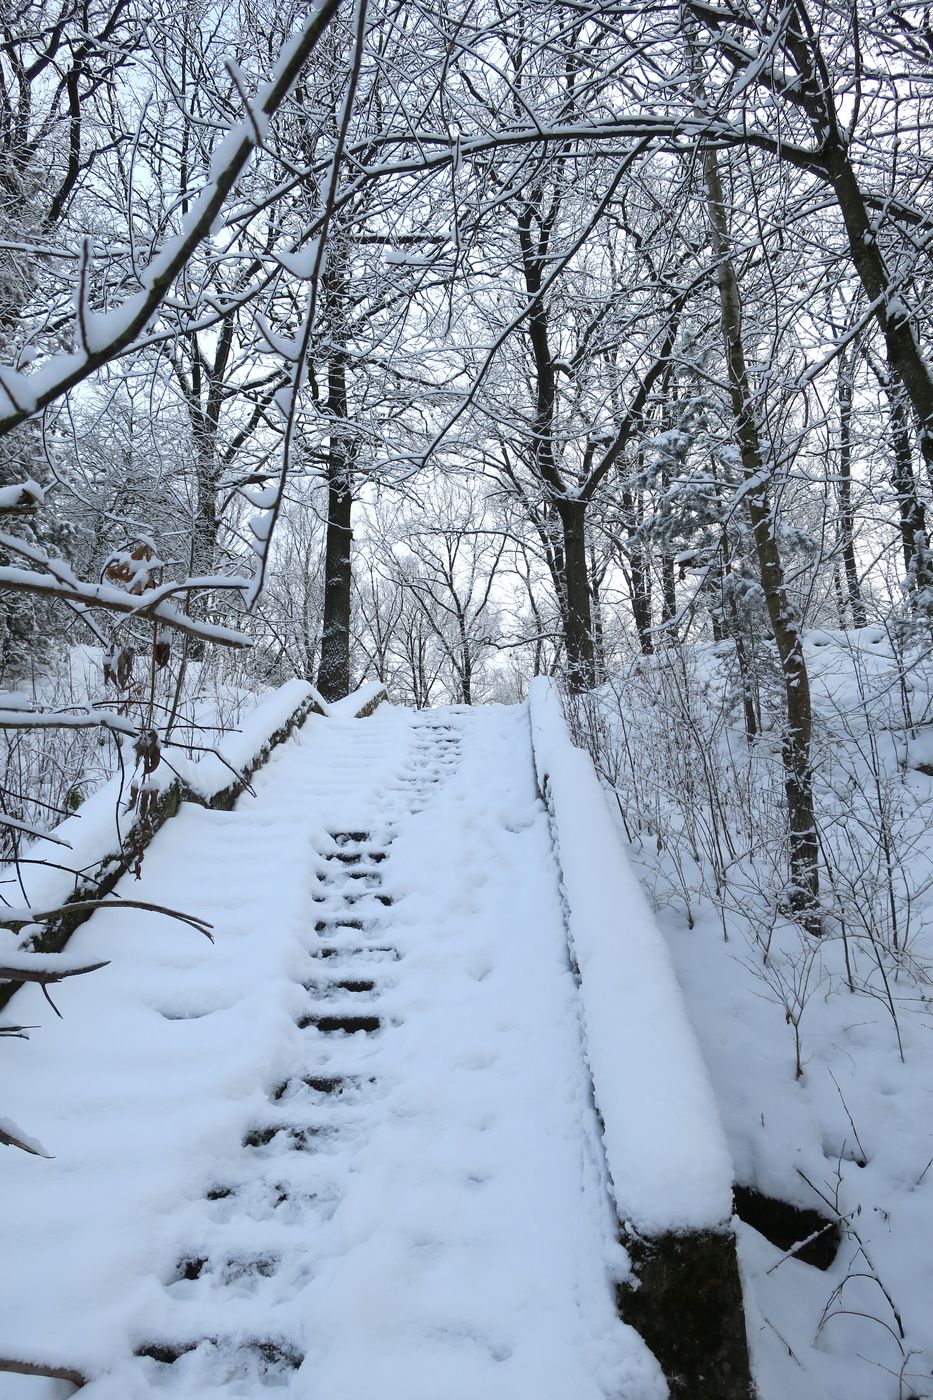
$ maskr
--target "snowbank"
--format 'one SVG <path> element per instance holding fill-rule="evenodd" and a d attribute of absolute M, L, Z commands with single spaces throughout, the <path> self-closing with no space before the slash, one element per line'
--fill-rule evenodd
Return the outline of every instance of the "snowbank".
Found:
<path fill-rule="evenodd" d="M 271 748 L 285 736 L 283 732 L 295 723 L 301 723 L 308 713 L 315 711 L 324 712 L 323 703 L 312 685 L 302 679 L 292 679 L 264 697 L 252 711 L 243 717 L 236 730 L 225 736 L 215 753 L 206 754 L 198 761 L 189 763 L 179 771 L 187 788 L 208 803 L 235 781 L 235 773 L 247 777 L 263 762 Z"/>
<path fill-rule="evenodd" d="M 614 1195 L 621 1221 L 643 1236 L 723 1227 L 732 1215 L 732 1164 L 710 1084 L 663 938 L 618 838 L 600 783 L 588 755 L 573 745 L 562 714 L 559 698 L 548 680 L 537 677 L 530 686 L 529 707 L 538 781 L 547 798 L 555 828 L 574 955 L 579 967 L 588 1056 L 601 1116 Z"/>
<path fill-rule="evenodd" d="M 318 696 L 318 701 L 327 716 L 334 718 L 344 718 L 363 717 L 373 712 L 386 696 L 386 689 L 383 682 L 377 680 L 364 683 L 352 694 L 336 702 L 325 703 Z"/>

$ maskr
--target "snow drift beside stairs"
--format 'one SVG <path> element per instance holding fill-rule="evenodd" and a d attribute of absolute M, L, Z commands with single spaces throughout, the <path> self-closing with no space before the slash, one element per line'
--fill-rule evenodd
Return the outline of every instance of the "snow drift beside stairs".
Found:
<path fill-rule="evenodd" d="M 555 690 L 548 679 L 538 677 L 530 683 L 529 706 L 538 780 L 547 793 L 555 829 L 574 954 L 579 968 L 587 1048 L 604 1134 L 614 1195 L 620 1219 L 642 1235 L 721 1228 L 731 1219 L 733 1170 L 712 1089 L 663 938 L 615 830 L 606 799 L 589 756 L 572 744 Z"/>

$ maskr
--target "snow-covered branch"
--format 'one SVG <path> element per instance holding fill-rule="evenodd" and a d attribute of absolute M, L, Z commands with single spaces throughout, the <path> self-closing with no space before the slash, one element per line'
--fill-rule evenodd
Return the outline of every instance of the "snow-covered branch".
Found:
<path fill-rule="evenodd" d="M 183 220 L 181 233 L 167 241 L 147 265 L 139 270 L 141 290 L 107 313 L 84 313 L 81 350 L 53 355 L 33 371 L 0 368 L 0 435 L 7 433 L 129 349 L 157 311 L 176 280 L 211 229 L 266 130 L 268 121 L 285 99 L 338 8 L 339 0 L 319 0 L 301 29 L 283 49 L 271 79 L 256 97 L 242 120 L 219 143 L 213 155 L 208 180 Z"/>

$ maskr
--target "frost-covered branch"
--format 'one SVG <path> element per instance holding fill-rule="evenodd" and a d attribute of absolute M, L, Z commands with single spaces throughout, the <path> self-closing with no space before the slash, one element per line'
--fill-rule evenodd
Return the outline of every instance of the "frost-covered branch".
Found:
<path fill-rule="evenodd" d="M 83 346 L 75 352 L 53 355 L 34 372 L 3 368 L 0 372 L 0 436 L 7 433 L 132 347 L 135 340 L 156 312 L 203 239 L 207 236 L 268 126 L 268 121 L 287 96 L 325 29 L 337 12 L 339 0 L 320 0 L 299 32 L 284 46 L 273 75 L 242 119 L 219 144 L 213 155 L 208 180 L 183 220 L 181 233 L 169 240 L 138 274 L 142 289 L 109 313 L 83 313 Z"/>

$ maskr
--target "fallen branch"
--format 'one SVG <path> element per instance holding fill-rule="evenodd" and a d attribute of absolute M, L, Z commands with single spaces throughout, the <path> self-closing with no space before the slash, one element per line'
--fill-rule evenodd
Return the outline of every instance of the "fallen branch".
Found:
<path fill-rule="evenodd" d="M 213 925 L 205 919 L 150 902 L 128 899 L 110 899 L 72 901 L 59 907 L 43 911 L 28 909 L 1 910 L 2 926 L 17 932 L 32 923 L 44 922 L 72 911 L 92 911 L 102 908 L 112 909 L 132 908 L 164 915 L 178 920 L 195 928 L 213 942 L 212 933 Z"/>
<path fill-rule="evenodd" d="M 67 1381 L 80 1388 L 88 1383 L 87 1377 L 75 1369 L 66 1367 L 19 1361 L 10 1358 L 0 1357 L 0 1372 L 6 1372 L 16 1374 Z"/>
<path fill-rule="evenodd" d="M 89 973 L 109 965 L 110 959 L 71 968 L 42 968 L 29 965 L 19 967 L 0 965 L 0 981 L 33 982 L 40 985 L 44 996 L 57 1016 L 62 1019 L 61 1013 L 53 1001 L 47 989 L 48 985 L 60 982 L 68 978 Z"/>
<path fill-rule="evenodd" d="M 47 1158 L 51 1156 L 38 1141 L 26 1135 L 21 1128 L 11 1120 L 0 1117 L 0 1145 L 13 1146 L 30 1154 Z"/>
<path fill-rule="evenodd" d="M 72 850 L 70 843 L 46 831 L 32 826 L 25 822 L 0 812 L 0 825 L 26 834 L 37 839 L 51 842 Z"/>

